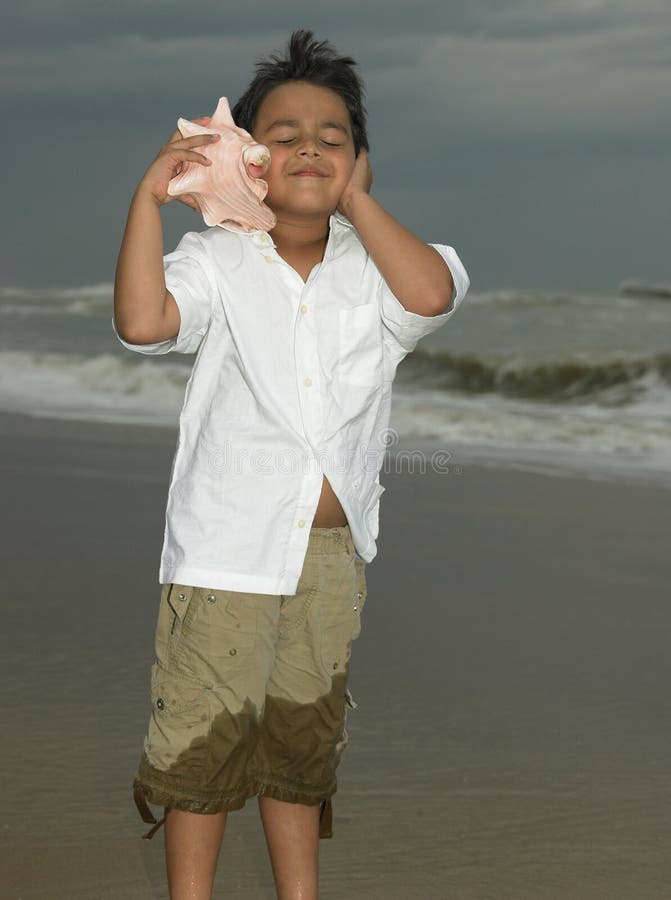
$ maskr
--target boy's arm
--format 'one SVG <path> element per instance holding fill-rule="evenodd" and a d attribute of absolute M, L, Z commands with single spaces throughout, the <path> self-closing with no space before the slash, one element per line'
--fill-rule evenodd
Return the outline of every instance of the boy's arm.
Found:
<path fill-rule="evenodd" d="M 453 301 L 454 285 L 450 269 L 436 250 L 419 239 L 392 217 L 368 192 L 372 179 L 366 151 L 361 150 L 348 185 L 343 193 L 338 209 L 352 222 L 370 256 L 392 292 L 406 310 L 424 316 L 435 316 L 449 311 Z"/>
<path fill-rule="evenodd" d="M 154 197 L 140 187 L 135 192 L 131 204 L 117 264 L 114 293 L 114 318 L 119 336 L 129 342 L 137 344 L 158 342 L 177 336 L 180 326 L 180 313 L 173 297 L 166 290 L 163 256 L 163 238 L 159 204 Z"/>

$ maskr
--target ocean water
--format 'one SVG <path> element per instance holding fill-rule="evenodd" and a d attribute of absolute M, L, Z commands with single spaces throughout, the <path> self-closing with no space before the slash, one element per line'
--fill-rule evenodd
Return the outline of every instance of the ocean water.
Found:
<path fill-rule="evenodd" d="M 671 488 L 671 297 L 651 295 L 561 293 L 512 291 L 470 293 L 449 324 L 423 340 L 399 367 L 395 382 L 388 442 L 390 460 L 405 454 L 442 452 L 442 465 L 487 464 L 605 479 L 648 482 Z M 73 420 L 176 425 L 194 355 L 173 354 L 147 358 L 123 348 L 112 331 L 113 285 L 102 284 L 68 289 L 32 290 L 14 287 L 0 288 L 0 410 Z"/>

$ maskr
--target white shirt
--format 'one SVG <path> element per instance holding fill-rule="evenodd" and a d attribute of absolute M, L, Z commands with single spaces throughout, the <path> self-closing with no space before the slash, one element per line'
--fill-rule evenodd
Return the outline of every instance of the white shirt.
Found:
<path fill-rule="evenodd" d="M 133 345 L 117 336 L 126 348 L 145 354 L 196 353 L 179 420 L 179 435 L 170 478 L 159 582 L 259 593 L 295 595 L 325 474 L 344 509 L 358 555 L 368 563 L 376 556 L 379 526 L 380 470 L 383 464 L 393 381 L 398 364 L 423 336 L 438 329 L 454 314 L 469 288 L 468 276 L 453 247 L 432 244 L 450 268 L 455 287 L 450 310 L 440 315 L 424 316 L 406 310 L 389 289 L 350 221 L 337 213 L 330 217 L 330 233 L 322 262 L 315 266 L 306 281 L 278 254 L 270 234 L 260 231 L 244 234 L 219 226 L 185 234 L 174 251 L 164 256 L 165 281 L 181 312 L 181 325 L 176 338 L 152 344 Z"/>

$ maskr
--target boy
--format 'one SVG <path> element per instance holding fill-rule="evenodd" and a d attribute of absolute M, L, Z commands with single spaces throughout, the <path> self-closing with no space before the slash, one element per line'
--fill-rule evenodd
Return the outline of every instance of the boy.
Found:
<path fill-rule="evenodd" d="M 124 346 L 143 353 L 197 352 L 186 390 L 170 484 L 159 579 L 162 585 L 151 680 L 152 716 L 133 790 L 144 821 L 155 822 L 146 801 L 165 807 L 166 859 L 171 898 L 209 898 L 228 812 L 257 796 L 279 898 L 317 897 L 319 836 L 330 836 L 330 799 L 336 790 L 335 771 L 347 742 L 345 707 L 355 705 L 347 688 L 351 643 L 359 635 L 366 592 L 365 566 L 376 554 L 384 442 L 396 366 L 421 338 L 447 321 L 466 294 L 470 280 L 452 247 L 425 244 L 404 228 L 372 198 L 362 86 L 352 61 L 303 30 L 291 35 L 287 57 L 259 62 L 255 79 L 232 111 L 234 121 L 271 150 L 266 202 L 278 219 L 273 231 L 242 234 L 222 226 L 185 234 L 176 250 L 164 257 L 159 207 L 170 201 L 166 186 L 185 161 L 207 162 L 196 149 L 212 138 L 204 134 L 182 139 L 176 131 L 146 172 L 133 197 L 116 273 L 113 326 Z"/>

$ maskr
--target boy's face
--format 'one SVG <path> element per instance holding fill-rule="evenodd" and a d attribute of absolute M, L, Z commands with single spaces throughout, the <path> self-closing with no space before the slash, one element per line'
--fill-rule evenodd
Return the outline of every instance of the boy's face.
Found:
<path fill-rule="evenodd" d="M 327 216 L 334 212 L 354 167 L 355 157 L 350 117 L 346 106 L 339 96 L 330 89 L 304 82 L 290 82 L 273 89 L 263 100 L 258 111 L 252 134 L 255 140 L 267 146 L 272 154 L 270 167 L 264 178 L 269 188 L 265 201 L 280 219 L 285 215 L 296 216 L 321 214 Z"/>

